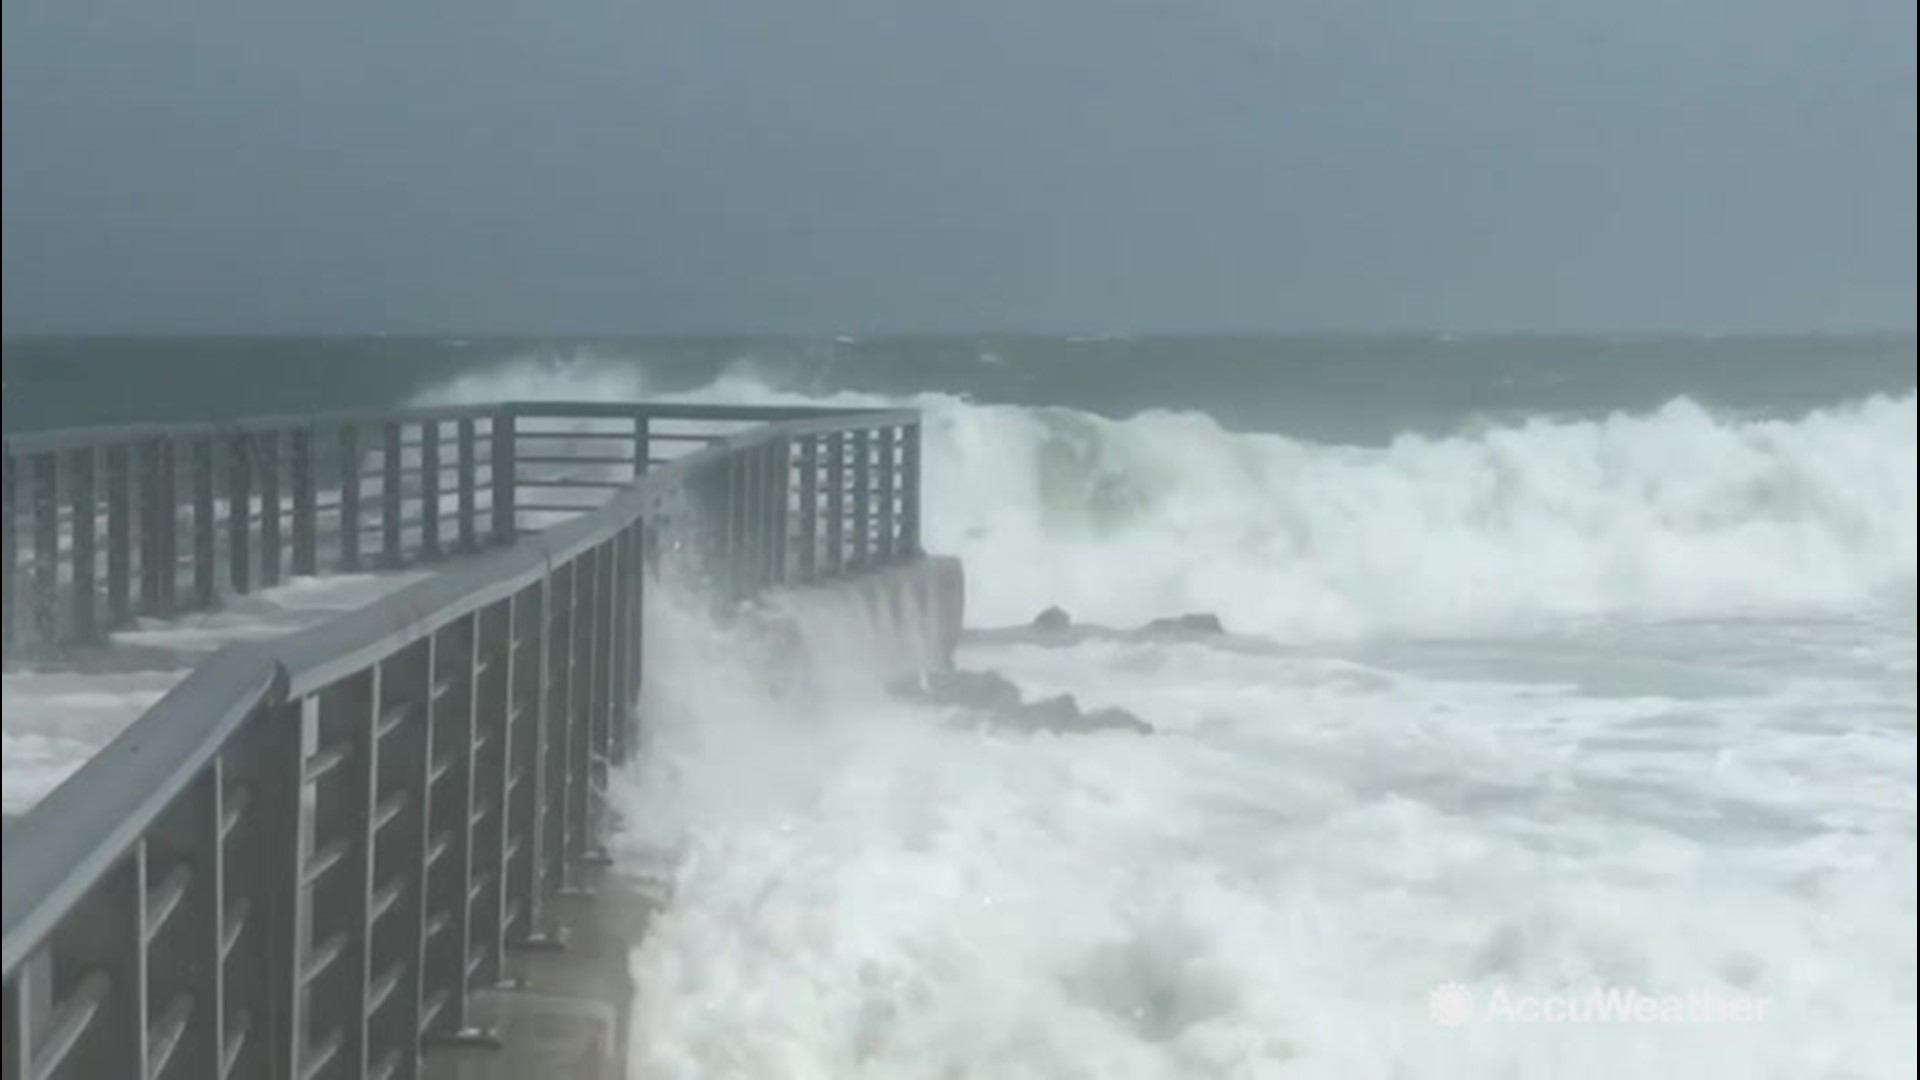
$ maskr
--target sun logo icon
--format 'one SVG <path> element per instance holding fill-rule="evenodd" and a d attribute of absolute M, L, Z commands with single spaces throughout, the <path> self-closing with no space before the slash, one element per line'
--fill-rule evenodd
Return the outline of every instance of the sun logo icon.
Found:
<path fill-rule="evenodd" d="M 1442 1026 L 1455 1027 L 1465 1024 L 1472 1019 L 1476 1008 L 1474 997 L 1470 989 L 1460 983 L 1446 983 L 1435 988 L 1429 995 L 1429 1009 L 1433 1020 Z"/>

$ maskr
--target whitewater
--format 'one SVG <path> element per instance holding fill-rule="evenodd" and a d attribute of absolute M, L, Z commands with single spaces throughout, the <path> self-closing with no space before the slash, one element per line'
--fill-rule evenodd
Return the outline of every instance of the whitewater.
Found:
<path fill-rule="evenodd" d="M 1228 431 L 1202 413 L 1148 412 L 1116 420 L 1057 406 L 978 405 L 950 395 L 799 394 L 747 369 L 684 397 L 705 401 L 915 405 L 926 411 L 927 547 L 966 560 L 971 627 L 961 667 L 1010 677 L 1030 700 L 1062 692 L 1147 719 L 1156 734 L 1022 735 L 962 708 L 907 704 L 859 678 L 857 628 L 812 611 L 817 686 L 770 686 L 752 646 L 665 598 L 652 611 L 644 761 L 620 784 L 625 864 L 651 872 L 669 899 L 634 958 L 636 1077 L 1110 1078 L 1187 1077 L 1908 1077 L 1915 1067 L 1915 399 L 1910 391 L 1773 416 L 1731 415 L 1680 398 L 1648 412 L 1484 422 L 1364 447 Z M 644 372 L 577 363 L 530 365 L 455 382 L 435 398 L 644 396 Z M 1734 1001 L 1745 1020 L 1720 1012 L 1529 1024 L 1512 1001 Z M 1051 604 L 1085 625 L 1118 629 L 1181 613 L 1217 613 L 1228 633 L 1210 637 L 1056 636 L 1018 629 Z"/>
<path fill-rule="evenodd" d="M 1229 425 L 1198 407 L 1097 414 L 1065 402 L 986 403 L 950 390 L 851 391 L 745 364 L 693 389 L 655 384 L 644 365 L 589 357 L 478 368 L 412 397 L 419 404 L 544 398 L 911 406 L 924 411 L 925 547 L 965 560 L 969 630 L 958 665 L 1010 679 L 1029 702 L 1069 693 L 1086 709 L 1127 709 L 1154 733 L 1029 734 L 990 709 L 909 701 L 865 674 L 877 644 L 832 606 L 797 604 L 812 663 L 797 681 L 740 628 L 719 626 L 671 579 L 650 596 L 643 752 L 610 793 L 623 819 L 614 853 L 662 905 L 634 956 L 633 1077 L 970 1080 L 1182 1078 L 1909 1077 L 1916 1067 L 1916 427 L 1913 389 L 1735 411 L 1676 392 L 1652 407 L 1474 415 L 1353 441 Z M 7 809 L 21 810 L 165 687 L 77 680 L 26 730 L 8 708 Z M 1216 614 L 1224 634 L 1137 635 L 1150 619 Z M 316 610 L 344 602 L 315 581 L 262 604 Z M 1081 629 L 1062 635 L 1028 625 L 1056 605 Z M 222 624 L 154 634 L 251 632 Z"/>

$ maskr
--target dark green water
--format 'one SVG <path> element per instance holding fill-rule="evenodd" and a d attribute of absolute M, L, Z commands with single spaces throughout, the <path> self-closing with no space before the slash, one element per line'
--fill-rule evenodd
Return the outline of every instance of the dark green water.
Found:
<path fill-rule="evenodd" d="M 148 420 L 218 420 L 253 414 L 376 407 L 401 401 L 461 376 L 513 364 L 593 364 L 643 367 L 648 386 L 663 392 L 692 390 L 742 366 L 769 387 L 816 394 L 845 390 L 894 395 L 937 390 L 985 403 L 1063 405 L 1116 417 L 1158 409 L 1203 411 L 1234 429 L 1284 432 L 1307 438 L 1374 442 L 1404 431 L 1436 432 L 1471 421 L 1646 410 L 1678 397 L 1737 412 L 1788 413 L 1880 393 L 1909 393 L 1916 385 L 1913 335 L 1779 338 L 1569 337 L 1326 337 L 1244 336 L 1118 338 L 940 337 L 815 340 L 780 338 L 487 339 L 317 338 L 259 339 L 17 339 L 4 342 L 4 425 L 10 431 Z"/>

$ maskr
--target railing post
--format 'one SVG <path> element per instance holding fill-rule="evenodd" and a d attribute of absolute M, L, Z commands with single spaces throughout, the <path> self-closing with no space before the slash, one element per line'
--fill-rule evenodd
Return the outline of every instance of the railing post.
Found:
<path fill-rule="evenodd" d="M 165 561 L 165 536 L 166 524 L 161 480 L 163 439 L 151 438 L 140 441 L 138 462 L 139 510 L 139 567 L 141 610 L 148 617 L 165 617 L 168 613 L 165 606 L 162 569 Z"/>
<path fill-rule="evenodd" d="M 218 584 L 216 471 L 215 467 L 216 443 L 210 434 L 193 437 L 191 454 L 192 466 L 194 553 L 194 583 L 197 605 L 202 610 L 211 609 L 217 600 Z"/>
<path fill-rule="evenodd" d="M 340 488 L 341 568 L 348 572 L 358 571 L 361 563 L 363 462 L 359 453 L 359 426 L 349 421 L 340 428 L 339 437 L 341 463 Z"/>
<path fill-rule="evenodd" d="M 34 457 L 34 511 L 35 533 L 34 569 L 34 620 L 37 637 L 42 645 L 50 644 L 57 639 L 57 618 L 56 611 L 59 570 L 59 536 L 58 457 L 49 451 Z"/>
<path fill-rule="evenodd" d="M 270 428 L 258 432 L 256 440 L 260 497 L 260 585 L 270 587 L 280 583 L 283 569 L 283 509 L 281 495 L 280 432 Z"/>
<path fill-rule="evenodd" d="M 727 583 L 726 599 L 730 603 L 737 603 L 744 598 L 748 587 L 751 543 L 751 485 L 752 477 L 749 457 L 737 453 L 726 456 L 725 465 L 728 478 L 727 523 Z"/>
<path fill-rule="evenodd" d="M 618 717 L 621 745 L 620 761 L 628 760 L 636 750 L 639 736 L 637 704 L 645 676 L 645 593 L 653 545 L 652 522 L 643 521 L 632 526 L 628 543 L 630 556 L 626 565 L 627 578 L 622 615 L 626 623 L 626 637 L 622 654 L 625 659 L 625 679 Z"/>
<path fill-rule="evenodd" d="M 548 755 L 547 706 L 549 616 L 547 610 L 553 575 L 546 576 L 537 586 L 517 596 L 514 613 L 513 697 L 508 744 L 510 805 L 506 808 L 508 872 L 505 932 L 509 943 L 524 946 L 553 943 L 546 921 L 546 866 L 545 847 Z"/>
<path fill-rule="evenodd" d="M 145 836 L 148 957 L 150 1076 L 221 1078 L 223 1073 L 225 1014 L 226 894 L 224 755 L 213 758 Z"/>
<path fill-rule="evenodd" d="M 515 762 L 511 749 L 519 698 L 515 683 L 515 610 L 519 602 L 517 595 L 484 608 L 478 616 L 474 698 L 473 825 L 472 855 L 476 887 L 471 903 L 470 956 L 463 974 L 463 986 L 481 987 L 499 984 L 505 977 L 510 828 Z"/>
<path fill-rule="evenodd" d="M 610 640 L 609 655 L 611 683 L 606 754 L 609 768 L 626 761 L 628 752 L 627 717 L 632 705 L 629 695 L 637 660 L 633 653 L 637 645 L 633 637 L 631 594 L 635 586 L 635 570 L 638 557 L 635 544 L 642 527 L 639 521 L 630 524 L 615 537 L 614 548 L 613 592 L 610 601 Z"/>
<path fill-rule="evenodd" d="M 515 508 L 516 484 L 516 418 L 512 410 L 503 408 L 495 413 L 491 422 L 491 470 L 492 541 L 497 545 L 512 544 L 517 536 L 517 517 Z"/>
<path fill-rule="evenodd" d="M 879 445 L 878 477 L 879 483 L 876 545 L 876 557 L 881 564 L 889 565 L 895 560 L 897 548 L 895 532 L 896 518 L 896 479 L 897 457 L 894 427 L 884 427 L 875 432 Z"/>
<path fill-rule="evenodd" d="M 614 651 L 621 641 L 622 579 L 623 529 L 605 540 L 595 549 L 597 590 L 593 598 L 593 681 L 594 685 L 586 795 L 587 801 L 584 842 L 589 857 L 599 865 L 607 858 L 601 842 L 606 814 L 605 795 L 610 779 L 614 748 L 615 709 L 618 698 L 618 663 Z"/>
<path fill-rule="evenodd" d="M 176 456 L 177 440 L 171 436 L 161 437 L 157 448 L 160 467 L 158 481 L 159 497 L 164 517 L 164 526 L 160 534 L 162 572 L 160 576 L 161 610 L 168 619 L 178 614 L 179 542 L 181 507 L 179 495 L 178 464 Z"/>
<path fill-rule="evenodd" d="M 651 466 L 651 443 L 650 418 L 644 413 L 637 413 L 634 417 L 633 452 L 633 476 L 636 480 L 647 475 Z"/>
<path fill-rule="evenodd" d="M 34 1063 L 36 1055 L 37 1015 L 44 1010 L 38 1001 L 43 962 L 36 959 L 23 963 L 17 975 L 5 984 L 3 1013 L 0 1017 L 0 1052 L 5 1055 L 3 1076 L 8 1080 L 23 1080 L 34 1075 Z M 10 467 L 12 460 L 10 455 L 7 460 Z"/>
<path fill-rule="evenodd" d="M 906 425 L 901 468 L 903 484 L 902 510 L 900 528 L 902 555 L 907 558 L 918 558 L 923 552 L 921 541 L 922 495 L 922 422 L 917 416 Z"/>
<path fill-rule="evenodd" d="M 872 450 L 869 430 L 863 428 L 854 433 L 855 458 L 854 463 L 853 566 L 862 572 L 868 569 L 873 556 L 873 505 Z"/>
<path fill-rule="evenodd" d="M 96 583 L 96 512 L 95 487 L 97 463 L 94 449 L 90 446 L 73 450 L 69 464 L 69 489 L 71 578 L 72 638 L 83 643 L 93 641 L 98 632 Z"/>
<path fill-rule="evenodd" d="M 440 421 L 428 420 L 422 426 L 421 465 L 421 491 L 422 513 L 421 553 L 425 559 L 438 559 L 441 554 L 440 531 L 442 509 L 441 502 Z"/>
<path fill-rule="evenodd" d="M 475 423 L 473 417 L 460 417 L 457 427 L 459 530 L 459 542 L 462 550 L 470 553 L 478 549 L 477 530 L 477 453 Z"/>
<path fill-rule="evenodd" d="M 0 538 L 4 543 L 5 578 L 4 583 L 4 646 L 9 653 L 16 644 L 19 558 L 18 545 L 19 518 L 17 460 L 9 448 L 4 456 L 4 523 L 0 525 Z"/>
<path fill-rule="evenodd" d="M 564 805 L 566 822 L 565 881 L 576 890 L 584 886 L 582 875 L 592 838 L 595 759 L 599 751 L 598 733 L 603 726 L 598 713 L 604 699 L 598 688 L 603 645 L 599 632 L 602 619 L 602 600 L 610 585 L 600 555 L 603 545 L 584 550 L 572 560 L 576 584 L 570 615 L 572 642 L 570 648 L 573 678 Z"/>
<path fill-rule="evenodd" d="M 223 790 L 223 876 L 229 884 L 222 895 L 231 897 L 221 921 L 230 935 L 225 970 L 221 1080 L 299 1080 L 307 1027 L 297 1016 L 305 985 L 301 966 L 307 954 L 304 941 L 311 920 L 310 895 L 305 873 L 311 864 L 313 803 L 306 798 L 308 747 L 318 747 L 318 701 L 310 696 L 289 702 L 276 699 L 254 714 L 237 736 L 234 751 L 226 756 L 230 782 Z"/>
<path fill-rule="evenodd" d="M 227 454 L 229 559 L 229 586 L 237 595 L 251 592 L 253 586 L 251 557 L 252 541 L 252 437 L 243 430 L 229 437 Z"/>
<path fill-rule="evenodd" d="M 109 622 L 114 626 L 124 625 L 132 616 L 131 581 L 132 553 L 132 510 L 130 452 L 126 442 L 115 442 L 106 451 L 107 571 L 107 606 Z"/>
<path fill-rule="evenodd" d="M 580 742 L 578 724 L 581 712 L 579 674 L 584 665 L 579 662 L 579 612 L 582 592 L 580 559 L 554 567 L 549 577 L 549 596 L 546 724 L 547 740 L 545 785 L 542 792 L 545 829 L 542 852 L 546 863 L 543 873 L 548 890 L 569 890 L 575 883 L 574 843 L 577 824 L 573 819 L 572 790 L 576 748 Z"/>
<path fill-rule="evenodd" d="M 367 1031 L 371 936 L 374 913 L 373 846 L 379 814 L 378 795 L 381 666 L 377 665 L 318 691 L 316 711 L 307 727 L 305 782 L 315 788 L 306 798 L 313 809 L 303 839 L 304 925 L 295 932 L 308 946 L 301 951 L 296 969 L 305 1007 L 296 1003 L 295 1016 L 305 1021 L 293 1031 L 296 1077 L 320 1074 L 322 1058 L 344 1077 L 365 1077 L 369 1065 Z"/>
<path fill-rule="evenodd" d="M 801 450 L 799 505 L 799 549 L 798 556 L 800 581 L 810 583 L 818 577 L 820 436 L 816 434 L 802 435 Z"/>
<path fill-rule="evenodd" d="M 740 455 L 744 486 L 741 506 L 742 570 L 740 598 L 757 593 L 765 584 L 767 569 L 766 549 L 769 542 L 769 514 L 770 505 L 766 448 L 764 444 L 747 449 Z"/>
<path fill-rule="evenodd" d="M 292 494 L 292 570 L 295 575 L 312 576 L 318 573 L 317 536 L 317 489 L 314 453 L 314 429 L 308 425 L 290 431 L 289 465 Z"/>
<path fill-rule="evenodd" d="M 844 432 L 835 431 L 829 435 L 828 507 L 827 514 L 827 572 L 837 577 L 846 570 L 846 522 L 848 486 L 849 481 L 846 456 L 847 440 Z"/>
<path fill-rule="evenodd" d="M 428 886 L 434 856 L 431 829 L 436 711 L 433 707 L 438 635 L 426 636 L 382 660 L 376 734 L 379 765 L 375 774 L 375 822 L 370 839 L 373 861 L 368 948 L 369 968 L 367 1056 L 372 1075 L 411 1080 L 418 1077 L 422 1047 L 424 972 L 428 939 L 435 931 L 429 925 Z"/>
<path fill-rule="evenodd" d="M 773 521 L 770 581 L 776 586 L 786 585 L 788 579 L 791 537 L 791 503 L 794 491 L 793 479 L 794 461 L 790 442 L 785 436 L 775 438 L 769 446 L 772 459 L 772 505 Z"/>
<path fill-rule="evenodd" d="M 403 526 L 404 518 L 404 469 L 403 426 L 398 422 L 389 422 L 384 425 L 384 446 L 381 503 L 382 507 L 383 565 L 390 569 L 398 568 L 405 563 Z"/>
<path fill-rule="evenodd" d="M 442 1039 L 457 1035 L 467 1027 L 469 973 L 472 969 L 473 888 L 478 877 L 475 866 L 475 761 L 478 671 L 482 614 L 474 612 L 443 628 L 435 637 L 431 706 L 431 763 L 428 773 L 428 848 L 424 867 L 426 934 L 421 967 L 422 1035 Z"/>

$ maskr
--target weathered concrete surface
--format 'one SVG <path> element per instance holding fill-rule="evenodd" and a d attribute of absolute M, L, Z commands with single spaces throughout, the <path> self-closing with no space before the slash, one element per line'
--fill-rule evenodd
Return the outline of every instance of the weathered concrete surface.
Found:
<path fill-rule="evenodd" d="M 656 906 L 645 883 L 628 880 L 612 869 L 602 871 L 589 892 L 564 895 L 557 904 L 565 944 L 555 949 L 514 949 L 508 959 L 518 986 L 481 993 L 475 1003 L 476 1020 L 495 1040 L 489 1045 L 463 1045 L 435 1048 L 426 1056 L 425 1080 L 625 1080 L 633 990 L 628 957 L 641 940 Z"/>

